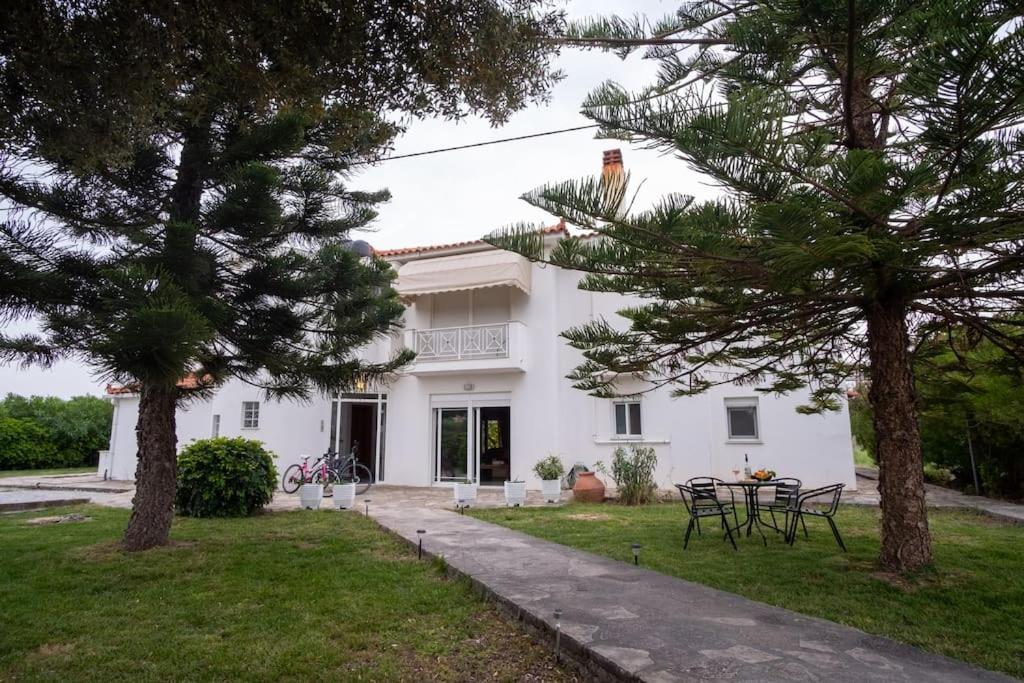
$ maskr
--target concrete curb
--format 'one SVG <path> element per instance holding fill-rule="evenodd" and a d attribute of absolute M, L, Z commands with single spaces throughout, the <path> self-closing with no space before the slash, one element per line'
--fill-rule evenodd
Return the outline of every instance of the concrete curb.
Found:
<path fill-rule="evenodd" d="M 9 484 L 0 479 L 0 488 L 9 489 L 34 490 L 55 491 L 68 491 L 72 492 L 77 491 L 93 493 L 100 493 L 117 494 L 131 492 L 135 487 L 123 488 L 103 487 L 83 485 L 78 485 L 74 486 L 68 485 L 45 484 L 39 483 L 31 484 Z"/>
<path fill-rule="evenodd" d="M 66 499 L 61 499 L 30 501 L 11 503 L 0 503 L 0 513 L 17 512 L 80 504 L 91 502 L 89 498 L 70 498 Z"/>

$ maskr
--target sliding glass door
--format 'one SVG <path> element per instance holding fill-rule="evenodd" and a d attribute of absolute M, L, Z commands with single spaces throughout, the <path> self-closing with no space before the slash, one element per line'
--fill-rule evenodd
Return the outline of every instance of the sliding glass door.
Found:
<path fill-rule="evenodd" d="M 511 478 L 511 450 L 510 446 L 511 426 L 509 401 L 504 394 L 494 394 L 484 397 L 466 397 L 462 400 L 453 396 L 445 396 L 444 406 L 433 407 L 434 442 L 433 447 L 433 461 L 434 483 L 460 482 L 469 479 L 482 485 L 500 485 Z"/>
<path fill-rule="evenodd" d="M 466 408 L 439 408 L 435 410 L 436 430 L 436 481 L 441 482 L 461 481 L 473 477 L 470 465 L 470 410 Z"/>

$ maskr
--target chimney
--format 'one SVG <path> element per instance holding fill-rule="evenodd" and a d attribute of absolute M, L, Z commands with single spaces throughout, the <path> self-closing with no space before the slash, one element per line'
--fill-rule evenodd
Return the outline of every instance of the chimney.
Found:
<path fill-rule="evenodd" d="M 613 176 L 617 177 L 623 174 L 622 154 L 620 148 L 603 151 L 602 177 L 607 184 L 610 180 L 609 176 Z"/>
<path fill-rule="evenodd" d="M 622 217 L 622 207 L 624 200 L 626 179 L 622 159 L 622 154 L 620 148 L 603 151 L 603 158 L 601 179 L 605 200 L 618 217 Z"/>

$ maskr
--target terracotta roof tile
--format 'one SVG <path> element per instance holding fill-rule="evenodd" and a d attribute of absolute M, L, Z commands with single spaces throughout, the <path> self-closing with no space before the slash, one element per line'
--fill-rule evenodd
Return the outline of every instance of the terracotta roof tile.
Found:
<path fill-rule="evenodd" d="M 384 250 L 375 250 L 374 253 L 378 256 L 385 257 L 437 251 L 468 246 L 480 244 L 484 244 L 482 239 L 443 244 L 400 248 Z M 569 235 L 564 220 L 553 226 L 547 227 L 542 229 L 543 235 L 564 234 Z"/>
<path fill-rule="evenodd" d="M 139 389 L 139 384 L 119 385 L 107 384 L 105 391 L 107 395 L 122 395 L 138 393 Z M 193 374 L 189 374 L 175 384 L 179 388 L 189 390 L 201 388 L 201 381 Z"/>

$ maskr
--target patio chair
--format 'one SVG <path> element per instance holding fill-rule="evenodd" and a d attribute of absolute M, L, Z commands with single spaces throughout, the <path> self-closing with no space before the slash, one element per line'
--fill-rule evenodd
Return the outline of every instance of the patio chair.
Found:
<path fill-rule="evenodd" d="M 845 484 L 839 483 L 806 491 L 798 494 L 789 510 L 791 520 L 787 536 L 788 543 L 792 546 L 795 540 L 797 521 L 804 523 L 804 516 L 824 518 L 829 524 L 838 545 L 844 552 L 847 550 L 834 521 L 834 517 L 837 511 L 843 489 Z M 816 508 L 808 506 L 808 502 L 821 498 L 827 498 L 831 495 L 831 500 L 827 508 Z"/>
<path fill-rule="evenodd" d="M 684 485 L 705 494 L 692 501 L 695 505 L 714 507 L 719 500 L 719 490 L 726 491 L 730 497 L 727 507 L 731 508 L 735 523 L 734 528 L 740 528 L 736 511 L 735 496 L 732 489 L 724 486 L 723 480 L 713 477 L 695 477 L 686 481 Z M 701 534 L 699 516 L 696 523 L 698 534 Z M 727 525 L 723 521 L 722 529 Z"/>
<path fill-rule="evenodd" d="M 768 510 L 771 518 L 770 524 L 777 532 L 782 533 L 788 538 L 789 520 L 790 510 L 793 505 L 802 485 L 801 479 L 793 478 L 777 478 L 776 483 L 774 497 L 771 501 L 759 505 L 760 509 Z M 783 526 L 779 527 L 776 512 L 783 516 Z M 801 520 L 805 535 L 807 537 L 806 523 Z"/>
<path fill-rule="evenodd" d="M 734 549 L 738 550 L 732 533 L 733 528 L 729 526 L 727 518 L 730 513 L 736 518 L 735 503 L 733 499 L 729 504 L 721 502 L 712 484 L 710 493 L 707 486 L 694 487 L 690 485 L 676 484 L 688 514 L 688 523 L 684 536 L 684 551 L 688 546 L 688 541 L 695 526 L 699 535 L 701 535 L 700 518 L 718 517 L 725 532 L 723 539 L 728 538 Z"/>

